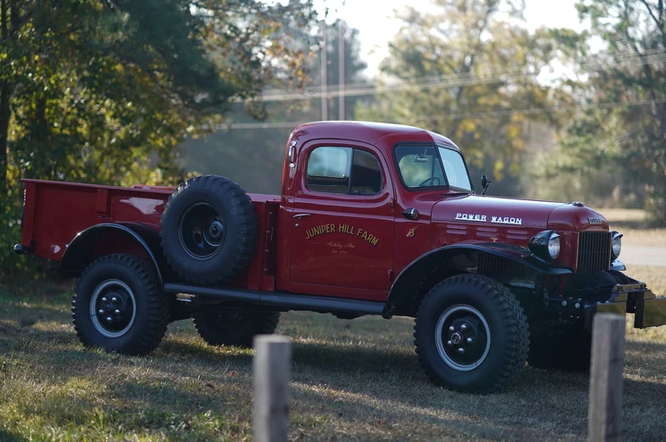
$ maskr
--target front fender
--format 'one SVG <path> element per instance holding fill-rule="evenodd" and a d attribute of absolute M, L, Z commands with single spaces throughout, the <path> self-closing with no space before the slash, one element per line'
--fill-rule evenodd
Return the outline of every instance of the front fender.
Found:
<path fill-rule="evenodd" d="M 95 246 L 106 234 L 113 233 L 120 234 L 128 237 L 145 252 L 146 256 L 153 264 L 159 279 L 163 283 L 163 279 L 158 259 L 154 251 L 159 251 L 159 233 L 155 228 L 139 223 L 101 223 L 92 226 L 78 233 L 68 245 L 58 267 L 59 275 L 64 278 L 80 276 L 84 269 L 93 259 L 93 253 Z"/>
<path fill-rule="evenodd" d="M 494 243 L 477 243 L 473 244 L 458 244 L 435 249 L 421 256 L 410 263 L 398 276 L 392 285 L 387 300 L 387 312 L 398 312 L 405 311 L 409 314 L 415 314 L 415 306 L 413 299 L 418 292 L 422 284 L 434 271 L 438 271 L 445 277 L 453 276 L 457 274 L 469 272 L 470 268 L 476 267 L 478 254 L 483 253 L 489 254 L 515 262 L 543 274 L 555 276 L 574 273 L 571 269 L 550 266 L 532 255 L 528 249 L 517 246 Z"/>

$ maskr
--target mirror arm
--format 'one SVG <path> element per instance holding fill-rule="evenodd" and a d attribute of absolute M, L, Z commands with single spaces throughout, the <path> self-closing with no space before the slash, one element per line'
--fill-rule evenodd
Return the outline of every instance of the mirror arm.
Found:
<path fill-rule="evenodd" d="M 483 190 L 481 193 L 481 195 L 485 195 L 486 192 L 489 187 L 491 180 L 489 179 L 488 178 L 486 174 L 485 173 L 482 177 L 482 182 Z"/>

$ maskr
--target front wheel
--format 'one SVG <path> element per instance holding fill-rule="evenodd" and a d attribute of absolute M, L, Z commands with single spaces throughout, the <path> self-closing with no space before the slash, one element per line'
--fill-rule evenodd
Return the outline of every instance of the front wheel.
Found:
<path fill-rule="evenodd" d="M 135 256 L 127 254 L 114 254 L 101 257 L 88 266 L 79 279 L 73 300 L 72 316 L 77 336 L 86 347 L 95 347 L 132 355 L 144 355 L 150 353 L 160 342 L 166 331 L 168 321 L 167 303 L 154 270 L 147 262 Z"/>
<path fill-rule="evenodd" d="M 521 371 L 525 364 L 529 346 L 529 336 L 527 320 L 519 303 L 510 291 L 496 281 L 482 275 L 458 275 L 442 282 L 433 287 L 424 298 L 417 314 L 414 333 L 416 350 L 421 366 L 434 383 L 459 391 L 485 393 L 501 390 Z"/>

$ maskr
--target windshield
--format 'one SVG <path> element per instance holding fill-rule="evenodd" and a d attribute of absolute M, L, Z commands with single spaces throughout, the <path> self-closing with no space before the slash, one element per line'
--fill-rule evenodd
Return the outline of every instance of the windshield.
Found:
<path fill-rule="evenodd" d="M 409 189 L 419 189 L 431 187 L 454 187 L 471 192 L 471 185 L 465 164 L 460 153 L 456 150 L 430 145 L 420 146 L 410 145 L 396 146 L 396 161 L 403 184 Z"/>

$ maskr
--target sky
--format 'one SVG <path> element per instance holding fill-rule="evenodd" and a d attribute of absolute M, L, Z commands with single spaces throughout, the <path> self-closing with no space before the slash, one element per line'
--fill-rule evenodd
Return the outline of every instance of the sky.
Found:
<path fill-rule="evenodd" d="M 430 4 L 429 0 L 321 0 L 317 2 L 319 10 L 323 10 L 323 5 L 329 8 L 329 20 L 332 21 L 339 17 L 346 21 L 348 25 L 359 30 L 359 36 L 361 44 L 361 58 L 369 65 L 366 74 L 372 77 L 376 74 L 377 66 L 388 54 L 388 43 L 398 31 L 401 23 L 395 16 L 394 10 L 401 10 L 407 5 L 427 9 Z M 577 0 L 557 0 L 557 6 L 553 7 L 556 2 L 547 0 L 525 0 L 526 8 L 524 14 L 526 20 L 524 24 L 528 29 L 533 30 L 541 26 L 554 27 L 565 27 L 579 30 L 583 27 L 579 22 L 574 5 Z"/>

